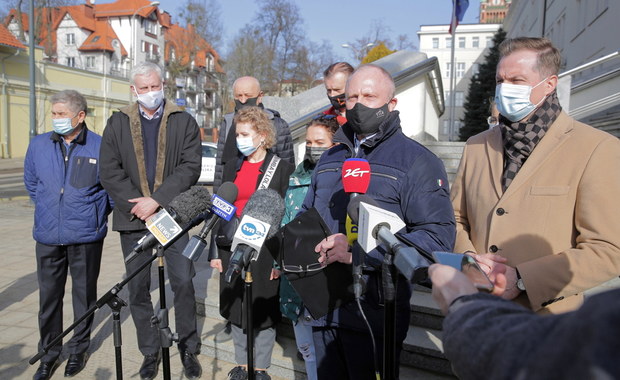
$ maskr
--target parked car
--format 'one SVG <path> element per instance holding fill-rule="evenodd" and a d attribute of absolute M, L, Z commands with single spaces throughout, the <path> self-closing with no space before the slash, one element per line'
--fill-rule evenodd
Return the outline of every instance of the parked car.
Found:
<path fill-rule="evenodd" d="M 202 155 L 201 174 L 198 180 L 198 183 L 205 184 L 212 184 L 214 180 L 214 175 L 216 163 L 217 144 L 209 142 L 202 142 Z"/>

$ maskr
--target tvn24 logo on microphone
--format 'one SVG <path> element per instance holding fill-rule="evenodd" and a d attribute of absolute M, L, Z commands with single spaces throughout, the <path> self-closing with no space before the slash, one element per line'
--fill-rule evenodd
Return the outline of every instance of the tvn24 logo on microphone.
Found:
<path fill-rule="evenodd" d="M 267 234 L 271 226 L 269 224 L 245 214 L 242 218 L 234 236 L 231 249 L 234 250 L 238 244 L 245 244 L 259 251 L 267 237 Z"/>

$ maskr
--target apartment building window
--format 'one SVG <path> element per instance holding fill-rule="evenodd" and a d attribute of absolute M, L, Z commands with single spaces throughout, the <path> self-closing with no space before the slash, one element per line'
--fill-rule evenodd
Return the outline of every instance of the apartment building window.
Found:
<path fill-rule="evenodd" d="M 149 53 L 151 49 L 151 43 L 144 41 L 142 41 L 142 52 L 145 53 Z"/>
<path fill-rule="evenodd" d="M 445 135 L 449 134 L 449 120 L 444 120 L 443 123 L 443 134 Z"/>
<path fill-rule="evenodd" d="M 457 78 L 461 78 L 464 76 L 465 70 L 465 63 L 463 62 L 458 62 L 456 68 L 456 74 Z"/>
<path fill-rule="evenodd" d="M 466 46 L 466 38 L 464 37 L 459 37 L 458 43 L 458 47 L 461 48 L 465 48 Z"/>
<path fill-rule="evenodd" d="M 455 99 L 454 103 L 456 107 L 462 107 L 464 102 L 464 93 L 461 91 L 456 91 L 455 94 Z"/>
<path fill-rule="evenodd" d="M 473 37 L 472 40 L 472 48 L 479 48 L 479 37 Z"/>
<path fill-rule="evenodd" d="M 486 47 L 492 47 L 493 43 L 492 41 L 492 37 L 491 36 L 487 36 L 486 39 Z"/>
<path fill-rule="evenodd" d="M 452 63 L 448 62 L 446 64 L 446 69 L 445 76 L 446 78 L 450 78 L 451 68 L 451 64 Z"/>
<path fill-rule="evenodd" d="M 70 67 L 75 67 L 75 57 L 67 57 L 66 60 L 66 65 Z"/>
<path fill-rule="evenodd" d="M 93 56 L 87 56 L 86 59 L 86 67 L 89 68 L 94 68 L 95 66 L 95 57 Z"/>
<path fill-rule="evenodd" d="M 432 48 L 434 49 L 438 49 L 439 47 L 439 38 L 432 38 Z"/>
<path fill-rule="evenodd" d="M 452 39 L 451 37 L 447 37 L 446 39 L 445 37 L 446 48 L 451 48 L 452 46 Z"/>
<path fill-rule="evenodd" d="M 472 75 L 475 75 L 479 73 L 480 64 L 478 63 L 473 63 L 472 66 Z"/>
<path fill-rule="evenodd" d="M 144 24 L 145 32 L 154 35 L 156 35 L 157 32 L 156 27 L 156 23 L 151 20 L 144 20 Z"/>
<path fill-rule="evenodd" d="M 75 35 L 72 33 L 68 33 L 66 36 L 67 45 L 74 45 L 75 43 Z"/>
<path fill-rule="evenodd" d="M 444 101 L 446 106 L 450 106 L 451 104 L 451 92 L 449 91 L 445 91 L 444 94 Z"/>

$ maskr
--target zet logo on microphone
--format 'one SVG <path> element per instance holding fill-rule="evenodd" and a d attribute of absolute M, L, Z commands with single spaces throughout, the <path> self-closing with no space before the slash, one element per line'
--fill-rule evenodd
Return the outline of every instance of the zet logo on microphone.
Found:
<path fill-rule="evenodd" d="M 360 168 L 356 168 L 352 169 L 345 169 L 344 178 L 351 177 L 363 177 L 365 173 L 366 174 L 371 172 L 368 170 L 364 170 Z"/>
<path fill-rule="evenodd" d="M 245 238 L 249 241 L 253 241 L 262 239 L 266 236 L 267 230 L 266 226 L 260 222 L 256 223 L 250 222 L 246 222 L 240 225 L 240 229 Z"/>

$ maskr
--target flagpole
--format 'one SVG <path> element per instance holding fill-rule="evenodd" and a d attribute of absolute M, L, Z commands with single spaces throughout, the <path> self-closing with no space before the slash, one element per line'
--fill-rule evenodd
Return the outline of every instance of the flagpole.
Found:
<path fill-rule="evenodd" d="M 452 0 L 453 4 L 453 9 L 450 30 L 451 28 L 451 36 L 452 40 L 451 49 L 450 81 L 450 105 L 449 128 L 449 141 L 452 141 L 455 127 L 454 125 L 455 121 L 455 92 L 454 92 L 456 84 L 455 71 L 455 49 L 456 41 L 455 37 L 456 31 L 456 0 Z"/>

